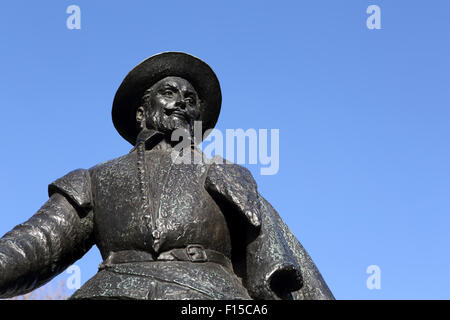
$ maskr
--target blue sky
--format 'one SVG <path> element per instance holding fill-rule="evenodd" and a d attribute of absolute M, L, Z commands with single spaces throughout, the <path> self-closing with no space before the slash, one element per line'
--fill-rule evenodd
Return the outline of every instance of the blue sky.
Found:
<path fill-rule="evenodd" d="M 222 85 L 223 105 L 217 128 L 275 128 L 280 130 L 280 171 L 274 176 L 261 176 L 258 166 L 248 165 L 258 183 L 260 192 L 271 202 L 313 258 L 337 299 L 450 299 L 450 232 L 450 107 L 450 25 L 448 1 L 383 1 L 379 0 L 313 1 L 169 1 L 64 1 L 28 2 L 2 1 L 0 8 L 1 67 L 0 90 L 2 160 L 0 168 L 0 191 L 3 206 L 0 212 L 0 233 L 3 234 L 35 213 L 46 200 L 48 183 L 77 168 L 86 168 L 127 153 L 131 146 L 115 132 L 110 115 L 114 94 L 127 72 L 146 57 L 162 51 L 184 51 L 204 59 L 215 71 Z M 101 258 L 95 247 L 76 264 L 82 269 L 82 283 L 94 275 Z M 73 3 L 81 7 L 81 30 L 66 29 L 66 8 Z M 381 8 L 381 30 L 368 30 L 366 8 L 373 3 Z M 368 290 L 366 268 L 377 264 L 381 270 L 381 290 Z"/>

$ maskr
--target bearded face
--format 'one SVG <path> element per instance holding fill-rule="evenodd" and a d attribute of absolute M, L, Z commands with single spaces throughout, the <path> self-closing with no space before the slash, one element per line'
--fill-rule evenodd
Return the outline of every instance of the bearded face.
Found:
<path fill-rule="evenodd" d="M 147 90 L 142 99 L 142 105 L 138 110 L 137 119 L 143 119 L 142 114 L 140 118 L 140 112 L 145 114 L 145 123 L 147 128 L 152 128 L 169 136 L 175 129 L 184 129 L 191 133 L 194 121 L 198 120 L 200 116 L 200 102 L 196 91 L 192 85 L 185 79 L 178 77 L 166 77 L 155 84 Z"/>

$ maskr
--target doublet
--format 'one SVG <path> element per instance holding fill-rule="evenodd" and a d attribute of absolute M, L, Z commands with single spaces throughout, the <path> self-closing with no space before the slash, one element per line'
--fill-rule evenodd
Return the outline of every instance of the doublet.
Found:
<path fill-rule="evenodd" d="M 258 193 L 256 183 L 248 170 L 240 166 L 219 161 L 196 164 L 177 163 L 170 151 L 146 149 L 144 161 L 140 166 L 137 151 L 86 169 L 75 170 L 49 185 L 49 201 L 29 221 L 19 225 L 0 239 L 0 275 L 0 296 L 13 296 L 43 284 L 77 260 L 95 244 L 105 261 L 100 265 L 99 272 L 74 293 L 71 299 L 333 299 L 332 295 L 309 256 L 269 203 Z M 13 277 L 17 278 L 17 267 L 21 270 L 20 281 L 12 285 Z"/>

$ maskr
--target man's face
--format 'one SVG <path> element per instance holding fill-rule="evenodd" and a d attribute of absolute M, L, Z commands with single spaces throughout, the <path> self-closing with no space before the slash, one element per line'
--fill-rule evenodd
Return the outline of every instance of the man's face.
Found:
<path fill-rule="evenodd" d="M 183 128 L 191 132 L 191 127 L 194 121 L 199 119 L 200 115 L 200 104 L 197 93 L 191 84 L 185 79 L 178 77 L 166 77 L 155 84 L 149 89 L 146 92 L 143 99 L 143 107 L 146 117 L 146 122 L 147 128 L 153 128 L 164 133 L 169 134 L 178 128 Z"/>

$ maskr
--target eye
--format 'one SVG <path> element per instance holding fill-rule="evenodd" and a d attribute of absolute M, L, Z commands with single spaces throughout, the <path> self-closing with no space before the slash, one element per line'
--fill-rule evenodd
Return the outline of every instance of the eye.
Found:
<path fill-rule="evenodd" d="M 197 101 L 194 96 L 190 95 L 188 95 L 185 99 L 184 97 L 184 101 L 188 104 L 193 105 L 197 103 Z"/>
<path fill-rule="evenodd" d="M 172 90 L 164 90 L 162 93 L 162 95 L 169 98 L 173 97 L 174 93 Z"/>
<path fill-rule="evenodd" d="M 192 105 L 196 103 L 195 99 L 191 97 L 187 97 L 185 100 L 188 104 Z"/>

